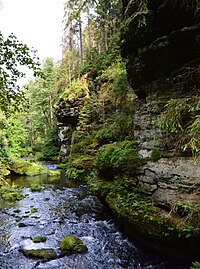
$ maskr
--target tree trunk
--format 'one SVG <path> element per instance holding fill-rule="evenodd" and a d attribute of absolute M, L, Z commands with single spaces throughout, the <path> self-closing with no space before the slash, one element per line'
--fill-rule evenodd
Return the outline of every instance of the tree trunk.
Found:
<path fill-rule="evenodd" d="M 79 16 L 79 32 L 80 46 L 80 53 L 81 65 L 83 62 L 83 49 L 82 34 L 82 26 L 81 17 L 81 13 Z"/>

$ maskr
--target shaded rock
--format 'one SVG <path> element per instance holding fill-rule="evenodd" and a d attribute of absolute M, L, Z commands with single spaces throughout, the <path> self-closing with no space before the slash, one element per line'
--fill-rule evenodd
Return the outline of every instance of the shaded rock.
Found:
<path fill-rule="evenodd" d="M 37 258 L 47 260 L 56 259 L 57 257 L 57 255 L 54 249 L 48 248 L 44 248 L 40 249 L 21 249 L 20 251 L 26 256 L 30 258 Z"/>
<path fill-rule="evenodd" d="M 24 223 L 19 223 L 18 227 L 20 228 L 25 227 L 28 225 Z"/>
<path fill-rule="evenodd" d="M 37 236 L 35 237 L 31 240 L 35 243 L 47 242 L 46 241 L 46 237 L 42 236 Z"/>
<path fill-rule="evenodd" d="M 139 97 L 144 97 L 144 90 L 140 86 L 148 83 L 170 74 L 174 70 L 178 69 L 181 65 L 186 64 L 200 56 L 200 48 L 198 38 L 200 31 L 200 26 L 199 5 L 198 1 L 192 0 L 181 1 L 160 0 L 156 1 L 147 1 L 148 11 L 141 11 L 140 1 L 123 1 L 125 22 L 125 26 L 122 35 L 122 56 L 126 59 L 129 82 L 136 92 Z M 141 19 L 145 19 L 145 23 L 142 27 L 138 27 Z"/>

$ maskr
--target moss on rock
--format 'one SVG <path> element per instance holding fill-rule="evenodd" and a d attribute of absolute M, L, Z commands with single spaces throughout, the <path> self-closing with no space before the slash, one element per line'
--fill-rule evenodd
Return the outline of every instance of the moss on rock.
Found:
<path fill-rule="evenodd" d="M 37 258 L 44 259 L 45 261 L 49 260 L 58 258 L 57 257 L 57 255 L 55 251 L 56 250 L 54 250 L 50 248 L 46 248 L 48 249 L 22 249 L 21 252 L 26 256 L 32 258 Z"/>
<path fill-rule="evenodd" d="M 46 241 L 46 237 L 42 236 L 37 236 L 35 237 L 31 240 L 35 243 L 47 242 Z"/>
<path fill-rule="evenodd" d="M 49 170 L 48 172 L 48 176 L 51 177 L 56 177 L 60 175 L 60 170 Z"/>
<path fill-rule="evenodd" d="M 24 196 L 19 189 L 11 187 L 12 186 L 5 185 L 7 186 L 2 186 L 0 189 L 0 194 L 2 199 L 6 201 L 13 202 L 17 200 L 21 200 L 25 197 Z"/>
<path fill-rule="evenodd" d="M 82 253 L 87 251 L 87 247 L 80 238 L 73 236 L 69 236 L 67 235 L 63 237 L 60 243 L 60 248 L 63 253 L 67 255 L 78 253 Z"/>
<path fill-rule="evenodd" d="M 14 160 L 10 165 L 10 167 L 9 168 L 12 173 L 23 175 L 33 176 L 42 174 L 46 173 L 46 171 L 44 167 L 41 163 L 36 163 L 28 161 L 20 160 Z"/>
<path fill-rule="evenodd" d="M 37 191 L 41 191 L 42 190 L 42 186 L 36 183 L 32 184 L 31 185 L 31 191 L 34 191 L 32 192 Z"/>

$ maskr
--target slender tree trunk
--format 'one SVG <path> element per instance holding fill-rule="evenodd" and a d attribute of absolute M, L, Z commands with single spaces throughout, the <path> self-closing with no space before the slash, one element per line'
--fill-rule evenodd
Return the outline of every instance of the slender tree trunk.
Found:
<path fill-rule="evenodd" d="M 70 26 L 69 33 L 69 49 L 72 53 L 73 51 L 73 33 L 74 31 L 72 26 Z"/>
<path fill-rule="evenodd" d="M 82 38 L 83 40 L 82 35 L 82 26 L 81 17 L 81 13 L 79 16 L 79 32 L 80 46 L 80 53 L 81 65 L 83 62 L 83 43 Z"/>
<path fill-rule="evenodd" d="M 50 94 L 49 98 L 49 102 L 50 116 L 50 129 L 54 128 L 53 127 L 53 114 L 52 103 L 52 99 Z"/>
<path fill-rule="evenodd" d="M 89 7 L 87 11 L 88 21 L 88 41 L 89 51 L 90 59 L 92 62 L 92 45 L 91 30 L 91 20 L 90 16 Z"/>

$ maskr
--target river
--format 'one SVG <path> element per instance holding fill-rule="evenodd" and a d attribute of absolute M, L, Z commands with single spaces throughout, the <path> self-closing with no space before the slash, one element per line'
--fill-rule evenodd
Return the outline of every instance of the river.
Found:
<path fill-rule="evenodd" d="M 128 239 L 119 229 L 112 216 L 104 207 L 97 198 L 90 193 L 86 185 L 76 184 L 65 177 L 63 172 L 61 176 L 55 180 L 47 177 L 47 175 L 31 177 L 27 177 L 17 176 L 12 180 L 12 184 L 23 188 L 24 199 L 13 203 L 0 201 L 0 268 L 3 269 L 75 269 L 120 269 L 124 268 L 135 269 L 183 269 L 183 266 L 178 264 L 178 262 L 171 262 L 165 257 L 161 257 L 144 250 Z M 55 259 L 45 262 L 39 259 L 31 259 L 27 257 L 20 251 L 22 248 L 39 247 L 58 249 L 59 242 L 65 234 L 79 236 L 87 246 L 89 252 L 82 254 L 75 254 Z M 43 183 L 43 190 L 39 192 L 32 192 L 29 186 L 33 183 Z M 36 236 L 45 236 L 47 240 L 43 243 L 36 244 L 31 240 Z M 56 165 L 47 164 L 47 169 L 55 169 Z"/>

